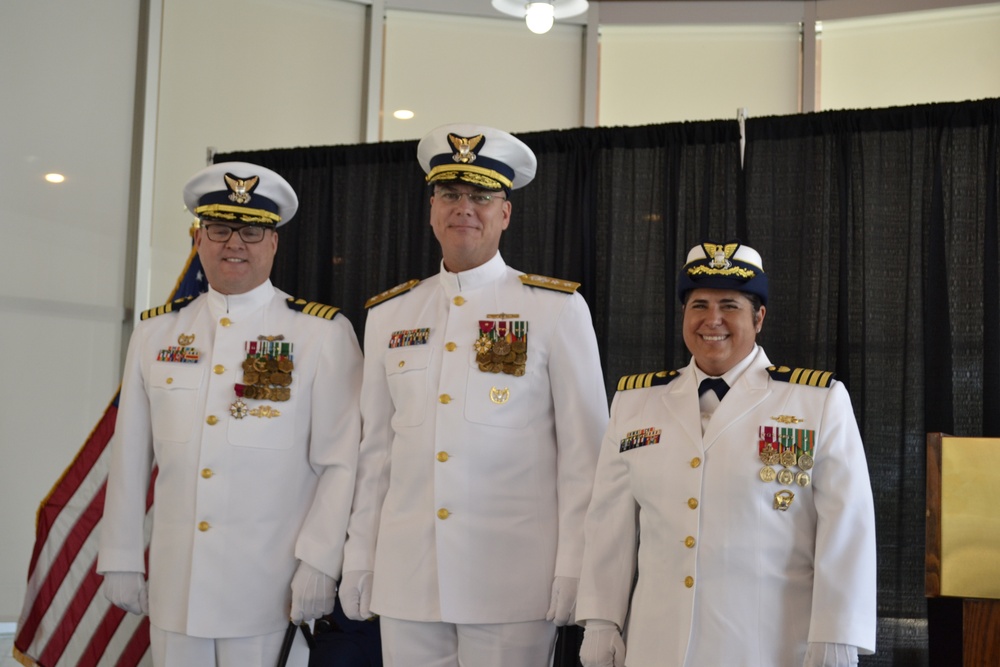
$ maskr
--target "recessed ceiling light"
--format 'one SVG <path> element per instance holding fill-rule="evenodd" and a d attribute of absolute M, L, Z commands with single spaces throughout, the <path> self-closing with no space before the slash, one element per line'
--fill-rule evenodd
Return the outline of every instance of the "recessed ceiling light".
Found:
<path fill-rule="evenodd" d="M 401 109 L 394 112 L 393 115 L 396 118 L 402 120 L 408 120 L 413 118 L 415 114 L 411 110 Z"/>
<path fill-rule="evenodd" d="M 65 177 L 61 174 L 57 173 L 49 173 L 45 175 L 45 180 L 51 183 L 61 183 L 65 181 Z"/>

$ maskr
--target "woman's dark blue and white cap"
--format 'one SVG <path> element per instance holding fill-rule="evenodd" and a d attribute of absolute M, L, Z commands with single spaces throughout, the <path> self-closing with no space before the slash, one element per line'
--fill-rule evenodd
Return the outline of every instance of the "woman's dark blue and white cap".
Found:
<path fill-rule="evenodd" d="M 534 177 L 537 165 L 536 157 L 528 146 L 507 132 L 486 126 L 470 124 L 449 124 L 434 129 L 419 142 L 417 150 L 418 161 L 426 173 L 427 184 L 460 182 L 491 191 L 509 191 L 527 185 Z"/>
<path fill-rule="evenodd" d="M 293 217 L 298 207 L 298 198 L 293 188 L 282 176 L 267 168 L 247 162 L 225 162 L 211 165 L 193 175 L 184 188 L 184 200 L 188 210 L 201 220 L 217 222 L 235 222 L 271 228 L 279 227 Z"/>
<path fill-rule="evenodd" d="M 687 293 L 697 288 L 728 289 L 755 294 L 765 306 L 768 298 L 768 278 L 763 269 L 761 257 L 757 251 L 736 241 L 730 241 L 725 243 L 705 242 L 691 249 L 679 274 L 677 292 L 682 304 L 686 299 Z"/>

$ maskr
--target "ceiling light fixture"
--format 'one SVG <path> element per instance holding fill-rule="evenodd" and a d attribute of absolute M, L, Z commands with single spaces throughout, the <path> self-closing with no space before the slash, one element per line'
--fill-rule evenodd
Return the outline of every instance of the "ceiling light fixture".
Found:
<path fill-rule="evenodd" d="M 491 0 L 492 7 L 505 14 L 525 19 L 527 26 L 533 33 L 544 34 L 552 27 L 554 20 L 572 17 L 586 12 L 588 8 L 588 0 L 550 0 L 538 1 L 512 0 Z"/>

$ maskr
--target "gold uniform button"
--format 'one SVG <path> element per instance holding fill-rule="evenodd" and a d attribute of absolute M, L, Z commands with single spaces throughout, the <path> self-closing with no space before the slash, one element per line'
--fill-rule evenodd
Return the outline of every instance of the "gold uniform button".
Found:
<path fill-rule="evenodd" d="M 450 403 L 451 399 L 450 395 L 446 394 L 443 394 L 439 396 L 439 402 L 443 404 L 447 404 Z"/>
<path fill-rule="evenodd" d="M 442 520 L 449 518 L 450 514 L 449 510 L 445 509 L 446 508 L 442 508 L 437 511 L 437 517 Z"/>
<path fill-rule="evenodd" d="M 441 451 L 437 453 L 436 457 L 438 462 L 444 462 L 448 461 L 449 457 L 448 453 L 444 451 Z"/>
<path fill-rule="evenodd" d="M 226 369 L 223 365 L 219 364 L 220 365 L 215 365 L 213 368 L 214 373 L 220 375 L 224 373 Z"/>
<path fill-rule="evenodd" d="M 689 536 L 685 538 L 685 546 L 688 548 L 693 548 L 695 545 L 696 541 L 694 537 L 690 536 Z"/>
<path fill-rule="evenodd" d="M 690 464 L 692 468 L 698 468 L 701 464 L 701 459 L 698 457 L 696 457 L 691 460 Z"/>
<path fill-rule="evenodd" d="M 172 377 L 168 377 L 165 381 L 168 385 L 173 383 L 173 379 Z"/>
<path fill-rule="evenodd" d="M 218 418 L 214 415 L 209 415 L 206 420 L 206 421 L 209 425 L 213 425 L 217 424 L 218 420 Z"/>
<path fill-rule="evenodd" d="M 689 508 L 693 510 L 697 508 L 699 504 L 697 499 L 695 498 L 689 498 L 688 502 L 687 503 L 689 507 Z"/>
<path fill-rule="evenodd" d="M 220 321 L 221 326 L 228 327 L 232 324 L 232 322 L 228 317 L 224 317 L 220 319 Z"/>
<path fill-rule="evenodd" d="M 399 361 L 398 366 L 399 368 L 403 368 L 405 365 L 405 361 L 401 361 L 403 360 Z"/>
<path fill-rule="evenodd" d="M 461 296 L 457 296 L 453 299 L 453 303 L 457 306 L 461 306 L 467 301 Z"/>
<path fill-rule="evenodd" d="M 204 532 L 208 531 L 210 529 L 210 525 L 207 521 L 203 521 L 198 524 L 198 527 L 199 531 Z"/>
<path fill-rule="evenodd" d="M 686 576 L 684 580 L 684 585 L 688 588 L 692 588 L 694 584 L 694 578 L 690 576 Z"/>
<path fill-rule="evenodd" d="M 207 479 L 211 478 L 213 476 L 213 472 L 210 468 L 205 468 L 201 470 L 201 477 Z"/>
<path fill-rule="evenodd" d="M 450 352 L 455 350 L 458 346 L 453 342 L 449 342 L 445 345 L 445 349 Z"/>

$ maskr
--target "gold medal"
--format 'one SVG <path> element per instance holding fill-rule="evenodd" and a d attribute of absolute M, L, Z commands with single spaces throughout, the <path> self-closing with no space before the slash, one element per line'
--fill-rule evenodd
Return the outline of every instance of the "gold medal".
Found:
<path fill-rule="evenodd" d="M 807 471 L 813 468 L 814 464 L 814 460 L 812 456 L 808 453 L 804 453 L 798 457 L 798 467 L 804 471 Z"/>
<path fill-rule="evenodd" d="M 774 481 L 776 477 L 776 473 L 772 467 L 766 465 L 760 469 L 759 474 L 760 479 L 764 482 L 767 483 Z"/>
<path fill-rule="evenodd" d="M 779 456 L 777 452 L 770 443 L 767 443 L 765 447 L 761 450 L 759 455 L 761 460 L 765 466 L 771 466 L 777 464 L 779 461 Z"/>
<path fill-rule="evenodd" d="M 511 353 L 511 343 L 501 338 L 496 341 L 493 345 L 492 350 L 494 358 L 504 357 Z"/>
<path fill-rule="evenodd" d="M 781 452 L 780 457 L 780 462 L 782 466 L 788 467 L 796 465 L 796 456 L 794 450 L 786 450 Z"/>
<path fill-rule="evenodd" d="M 811 478 L 807 472 L 800 472 L 796 474 L 795 480 L 797 485 L 803 488 L 809 486 L 811 482 Z"/>
<path fill-rule="evenodd" d="M 246 417 L 248 413 L 248 406 L 239 398 L 230 405 L 230 414 L 236 419 L 242 419 Z"/>
<path fill-rule="evenodd" d="M 777 481 L 781 484 L 786 486 L 790 486 L 795 480 L 795 475 L 792 471 L 787 468 L 783 468 L 777 475 Z"/>

